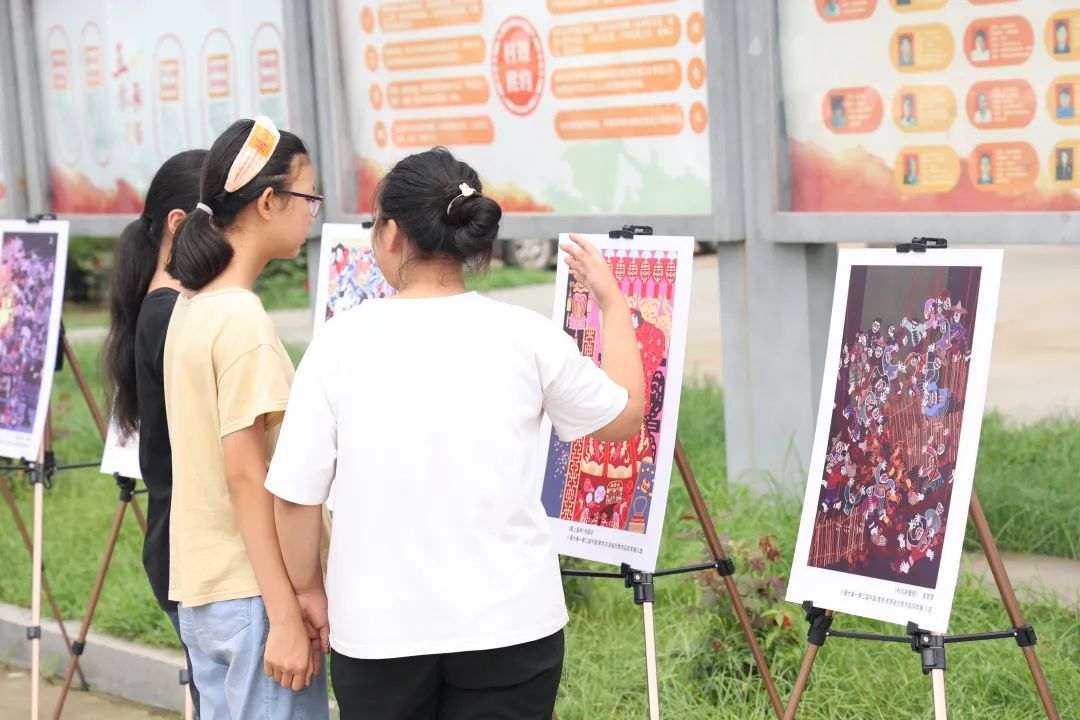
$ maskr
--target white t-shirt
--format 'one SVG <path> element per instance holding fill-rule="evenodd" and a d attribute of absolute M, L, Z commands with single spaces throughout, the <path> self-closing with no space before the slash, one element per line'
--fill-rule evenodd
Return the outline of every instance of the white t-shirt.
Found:
<path fill-rule="evenodd" d="M 442 299 L 371 299 L 331 320 L 318 332 L 298 368 L 266 485 L 274 495 L 301 505 L 323 504 L 333 484 L 334 512 L 327 581 L 332 646 L 343 655 L 366 660 L 506 647 L 539 639 L 560 630 L 568 621 L 557 556 L 540 496 L 540 421 L 546 411 L 560 439 L 571 440 L 597 431 L 624 410 L 628 394 L 593 363 L 555 323 L 534 312 L 467 293 Z"/>

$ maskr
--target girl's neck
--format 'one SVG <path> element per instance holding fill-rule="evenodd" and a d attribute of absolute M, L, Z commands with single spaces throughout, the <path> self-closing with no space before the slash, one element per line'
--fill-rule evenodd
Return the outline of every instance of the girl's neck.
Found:
<path fill-rule="evenodd" d="M 402 285 L 398 289 L 397 298 L 432 298 L 459 295 L 466 292 L 463 268 L 459 263 L 447 263 L 429 262 L 414 264 L 410 267 L 406 266 Z"/>
<path fill-rule="evenodd" d="M 171 288 L 179 292 L 183 289 L 180 282 L 167 273 L 165 269 L 172 247 L 172 235 L 167 235 L 159 246 L 157 266 L 154 274 L 151 279 L 147 292 L 149 293 L 162 288 Z"/>
<path fill-rule="evenodd" d="M 234 250 L 232 259 L 223 271 L 209 283 L 198 291 L 203 292 L 233 288 L 240 288 L 252 290 L 255 282 L 270 259 L 258 252 L 258 240 L 243 231 L 238 230 L 227 237 Z"/>
<path fill-rule="evenodd" d="M 168 274 L 165 270 L 163 262 L 159 262 L 157 269 L 151 279 L 147 292 L 149 293 L 164 288 L 170 288 L 180 292 L 182 289 L 181 283 Z"/>

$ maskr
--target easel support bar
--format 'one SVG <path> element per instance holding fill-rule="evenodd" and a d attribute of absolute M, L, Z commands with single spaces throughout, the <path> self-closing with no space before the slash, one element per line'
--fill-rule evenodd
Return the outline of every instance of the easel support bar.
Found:
<path fill-rule="evenodd" d="M 733 575 L 735 570 L 734 562 L 728 557 L 723 561 L 716 561 L 683 567 L 660 570 L 650 573 L 654 577 L 658 577 L 692 573 L 715 569 L 722 576 Z M 588 577 L 618 579 L 625 579 L 627 576 L 625 572 L 612 572 L 569 569 L 562 569 L 561 574 L 568 577 Z"/>
<path fill-rule="evenodd" d="M 826 633 L 827 637 L 831 637 L 851 639 L 881 642 L 888 642 L 904 644 L 910 644 L 911 638 L 907 636 L 895 636 L 867 633 L 828 630 Z"/>
<path fill-rule="evenodd" d="M 907 644 L 911 643 L 914 633 L 925 633 L 913 623 L 908 624 L 908 635 L 900 636 L 837 630 L 831 628 L 833 617 L 828 612 L 813 605 L 812 601 L 805 601 L 803 605 L 810 627 L 808 631 L 808 642 L 812 645 L 821 646 L 827 638 L 832 637 L 846 639 Z M 1015 639 L 1019 647 L 1031 647 L 1037 643 L 1037 636 L 1034 629 L 1030 624 L 1021 627 L 992 632 L 952 635 L 934 635 L 941 638 L 942 644 L 947 644 L 1006 639 Z"/>

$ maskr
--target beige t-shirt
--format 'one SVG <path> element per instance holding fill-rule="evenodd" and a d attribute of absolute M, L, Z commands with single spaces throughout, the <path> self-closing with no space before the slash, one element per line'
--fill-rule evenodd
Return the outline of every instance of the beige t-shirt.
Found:
<path fill-rule="evenodd" d="M 179 298 L 172 313 L 164 352 L 164 389 L 173 459 L 173 489 L 171 509 L 169 598 L 189 607 L 220 601 L 261 595 L 244 545 L 227 484 L 221 438 L 248 427 L 261 415 L 266 415 L 268 460 L 273 453 L 294 373 L 292 363 L 258 297 L 246 289 L 232 288 Z"/>

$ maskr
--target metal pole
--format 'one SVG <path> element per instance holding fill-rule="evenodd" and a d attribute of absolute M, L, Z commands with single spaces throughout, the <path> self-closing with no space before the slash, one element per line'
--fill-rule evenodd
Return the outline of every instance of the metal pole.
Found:
<path fill-rule="evenodd" d="M 658 674 L 656 653 L 653 608 L 653 602 L 642 602 L 646 658 L 646 666 L 648 690 L 649 714 L 650 720 L 660 720 L 660 711 L 658 685 Z"/>

